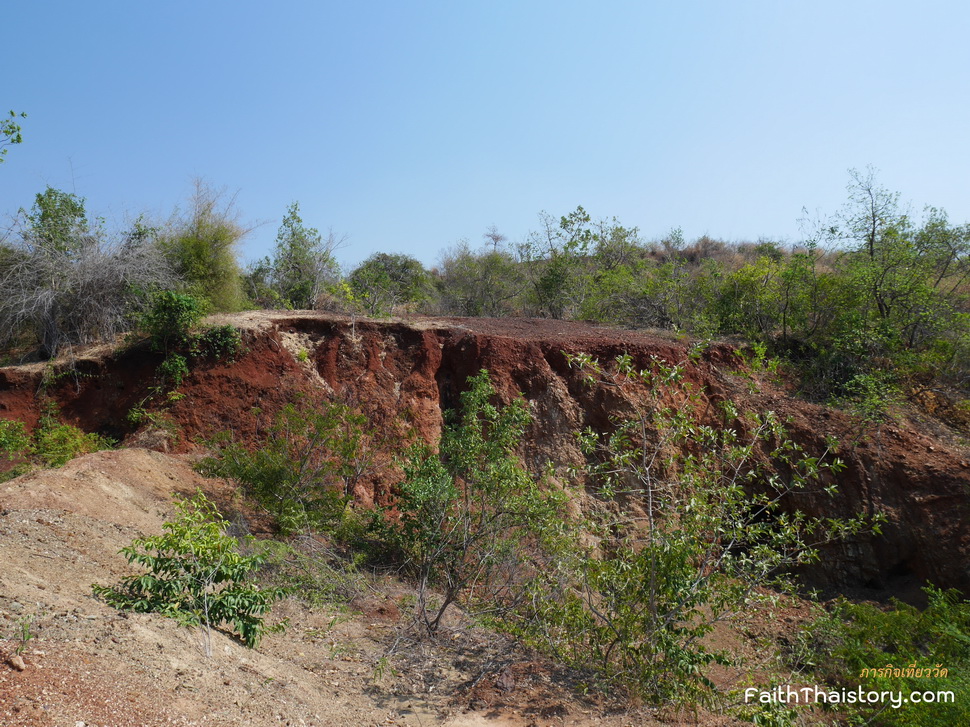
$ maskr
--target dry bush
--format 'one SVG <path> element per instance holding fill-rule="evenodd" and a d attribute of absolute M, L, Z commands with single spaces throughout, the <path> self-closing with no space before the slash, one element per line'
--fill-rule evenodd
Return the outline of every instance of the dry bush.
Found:
<path fill-rule="evenodd" d="M 150 231 L 136 225 L 135 231 L 120 241 L 107 240 L 102 230 L 80 227 L 72 230 L 67 244 L 51 244 L 49 239 L 22 221 L 18 224 L 16 240 L 8 244 L 0 266 L 0 345 L 8 345 L 28 330 L 34 333 L 42 358 L 51 358 L 63 347 L 112 337 L 130 328 L 132 317 L 143 305 L 146 291 L 154 287 L 168 287 L 176 283 L 173 274 L 151 238 Z"/>

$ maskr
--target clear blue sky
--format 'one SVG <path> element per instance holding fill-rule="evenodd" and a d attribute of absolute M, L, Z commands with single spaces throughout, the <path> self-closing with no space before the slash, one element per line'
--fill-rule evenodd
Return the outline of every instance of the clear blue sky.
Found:
<path fill-rule="evenodd" d="M 443 249 L 464 238 L 477 246 L 491 224 L 516 242 L 538 227 L 540 210 L 559 216 L 582 204 L 594 217 L 614 217 L 654 239 L 679 226 L 689 240 L 706 233 L 729 241 L 759 238 L 797 242 L 801 209 L 833 211 L 844 201 L 849 168 L 877 167 L 880 182 L 920 208 L 927 203 L 947 209 L 953 222 L 970 221 L 970 4 L 850 0 L 728 0 L 600 3 L 552 0 L 314 2 L 197 0 L 164 2 L 33 0 L 3 7 L 0 110 L 26 111 L 23 145 L 12 147 L 0 169 L 0 214 L 11 215 L 48 184 L 87 197 L 89 210 L 116 222 L 143 212 L 164 220 L 188 197 L 195 176 L 234 192 L 243 220 L 261 223 L 239 250 L 245 260 L 269 253 L 286 206 L 298 199 L 306 224 L 350 237 L 338 256 L 348 266 L 377 251 L 406 252 L 431 265 Z"/>

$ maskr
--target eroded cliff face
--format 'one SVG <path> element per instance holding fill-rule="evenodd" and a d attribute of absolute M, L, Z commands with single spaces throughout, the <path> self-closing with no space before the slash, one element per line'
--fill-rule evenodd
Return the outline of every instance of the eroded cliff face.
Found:
<path fill-rule="evenodd" d="M 64 418 L 89 431 L 103 432 L 123 441 L 165 449 L 191 450 L 194 439 L 230 429 L 235 436 L 255 443 L 260 416 L 264 421 L 294 397 L 345 402 L 365 413 L 382 437 L 383 457 L 357 488 L 355 498 L 364 505 L 392 498 L 397 471 L 389 464 L 392 452 L 411 436 L 433 441 L 441 432 L 443 411 L 455 407 L 467 376 L 487 368 L 500 397 L 507 401 L 521 391 L 535 416 L 522 450 L 530 468 L 582 462 L 574 434 L 583 427 L 607 428 L 612 414 L 624 412 L 625 402 L 606 387 L 589 386 L 567 361 L 566 354 L 585 352 L 605 362 L 627 352 L 642 367 L 654 356 L 672 363 L 687 361 L 688 343 L 645 334 L 556 321 L 505 319 L 420 319 L 408 321 L 357 321 L 323 314 L 258 312 L 222 317 L 245 331 L 245 352 L 233 363 L 199 362 L 179 390 L 185 396 L 168 407 L 167 415 L 181 430 L 176 440 L 151 427 L 134 428 L 125 418 L 130 409 L 146 401 L 160 357 L 138 346 L 77 360 L 75 373 L 56 378 L 44 391 L 59 404 Z M 888 519 L 881 536 L 866 536 L 825 549 L 822 561 L 808 575 L 817 584 L 846 589 L 909 590 L 921 580 L 970 592 L 970 469 L 965 453 L 903 425 L 886 425 L 878 431 L 860 433 L 857 422 L 840 412 L 797 400 L 766 379 L 751 387 L 751 379 L 738 374 L 744 363 L 729 344 L 710 346 L 698 361 L 687 365 L 686 375 L 708 404 L 731 399 L 741 411 L 773 411 L 789 420 L 790 435 L 809 453 L 823 452 L 827 435 L 844 442 L 840 454 L 848 467 L 837 475 L 838 495 L 833 499 L 819 494 L 802 499 L 798 505 L 814 514 L 833 516 L 884 513 Z M 0 416 L 35 424 L 40 414 L 41 366 L 0 368 Z"/>

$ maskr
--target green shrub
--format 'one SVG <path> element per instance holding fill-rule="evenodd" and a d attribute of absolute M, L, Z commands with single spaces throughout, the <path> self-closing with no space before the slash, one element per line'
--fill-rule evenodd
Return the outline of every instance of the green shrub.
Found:
<path fill-rule="evenodd" d="M 619 687 L 655 703 L 717 702 L 721 698 L 708 673 L 712 664 L 729 664 L 727 652 L 711 648 L 705 639 L 718 622 L 740 618 L 754 606 L 794 589 L 790 570 L 818 559 L 817 544 L 868 528 L 862 517 L 845 520 L 810 518 L 796 508 L 797 497 L 812 490 L 833 493 L 834 485 L 824 489 L 819 480 L 841 467 L 827 452 L 811 456 L 792 442 L 774 414 L 745 417 L 727 405 L 716 418 L 698 394 L 684 379 L 684 367 L 655 359 L 644 369 L 635 367 L 630 356 L 621 356 L 610 370 L 586 355 L 570 357 L 588 381 L 610 391 L 619 414 L 610 433 L 583 432 L 579 441 L 590 462 L 585 472 L 587 490 L 600 502 L 587 513 L 574 549 L 537 574 L 531 584 L 532 594 L 511 624 L 513 631 L 569 664 L 589 671 L 608 686 Z"/>
<path fill-rule="evenodd" d="M 231 325 L 225 325 L 208 327 L 194 338 L 192 345 L 193 355 L 218 360 L 234 360 L 239 354 L 242 348 L 242 336 L 240 330 Z"/>
<path fill-rule="evenodd" d="M 0 419 L 0 454 L 9 460 L 14 460 L 24 456 L 32 443 L 23 422 L 12 420 Z"/>
<path fill-rule="evenodd" d="M 30 466 L 28 460 L 32 452 L 33 442 L 23 422 L 4 419 L 0 419 L 0 456 L 11 462 L 21 461 L 7 471 L 0 473 L 0 482 L 11 479 L 28 470 Z"/>
<path fill-rule="evenodd" d="M 834 399 L 833 404 L 842 406 L 858 417 L 864 424 L 876 424 L 886 419 L 891 413 L 894 406 L 898 405 L 902 398 L 901 393 L 892 376 L 880 371 L 869 373 L 856 374 L 844 384 L 844 396 Z"/>
<path fill-rule="evenodd" d="M 512 602 L 514 591 L 533 556 L 545 546 L 552 547 L 561 533 L 566 494 L 543 486 L 525 470 L 516 452 L 530 418 L 525 400 L 519 397 L 503 408 L 491 404 L 495 394 L 486 370 L 469 380 L 470 388 L 461 395 L 461 410 L 444 430 L 437 453 L 424 444 L 411 447 L 404 462 L 404 475 L 395 505 L 397 519 L 388 514 L 374 522 L 378 535 L 400 552 L 418 584 L 417 618 L 429 634 L 435 634 L 448 607 L 455 602 L 489 611 L 493 618 Z M 441 590 L 440 600 L 433 597 L 432 588 Z"/>
<path fill-rule="evenodd" d="M 53 422 L 43 426 L 35 435 L 34 456 L 46 467 L 60 467 L 77 456 L 107 448 L 111 445 L 98 435 L 91 433 L 86 433 L 70 424 Z"/>
<path fill-rule="evenodd" d="M 264 441 L 251 451 L 225 433 L 211 443 L 217 453 L 199 464 L 205 474 L 228 478 L 240 484 L 244 490 L 277 519 L 278 526 L 283 533 L 299 532 L 307 529 L 328 530 L 338 527 L 344 516 L 355 484 L 371 467 L 374 455 L 367 446 L 371 433 L 366 429 L 367 419 L 339 403 L 326 403 L 315 407 L 307 401 L 297 405 L 287 404 L 264 432 Z"/>
<path fill-rule="evenodd" d="M 32 436 L 33 441 L 29 451 L 31 458 L 44 467 L 60 467 L 79 455 L 109 448 L 114 445 L 110 440 L 94 433 L 86 433 L 72 425 L 60 422 L 57 417 L 57 407 L 50 402 L 46 407 L 37 427 Z"/>
<path fill-rule="evenodd" d="M 811 636 L 818 677 L 843 688 L 860 688 L 864 691 L 894 691 L 907 696 L 913 691 L 953 691 L 953 701 L 931 703 L 907 703 L 896 709 L 883 709 L 885 705 L 847 705 L 843 707 L 853 724 L 859 723 L 913 727 L 928 725 L 970 725 L 970 603 L 957 592 L 927 587 L 928 605 L 922 610 L 895 600 L 889 609 L 866 603 L 838 602 L 831 613 L 814 623 Z"/>
<path fill-rule="evenodd" d="M 116 608 L 144 613 L 155 612 L 175 619 L 184 625 L 203 626 L 206 630 L 226 624 L 235 630 L 246 647 L 255 648 L 264 634 L 281 629 L 283 625 L 268 627 L 263 621 L 274 603 L 286 594 L 282 588 L 262 589 L 251 580 L 253 575 L 266 559 L 262 553 L 243 555 L 235 538 L 225 534 L 229 525 L 205 496 L 199 491 L 193 498 L 177 502 L 177 518 L 163 525 L 163 535 L 135 540 L 121 551 L 129 562 L 147 568 L 146 574 L 126 577 L 118 587 L 93 586 L 94 593 Z M 206 640 L 207 655 L 211 655 L 211 647 Z"/>
<path fill-rule="evenodd" d="M 173 390 L 179 388 L 185 378 L 189 373 L 188 360 L 183 356 L 176 353 L 170 353 L 159 365 L 157 370 L 163 382 L 163 386 L 166 385 Z"/>
<path fill-rule="evenodd" d="M 205 313 L 205 308 L 202 302 L 194 296 L 169 290 L 152 293 L 149 307 L 140 317 L 139 328 L 147 334 L 154 350 L 166 353 L 187 346 L 191 328 L 199 322 Z"/>
<path fill-rule="evenodd" d="M 11 461 L 22 460 L 22 464 L 5 474 L 5 479 L 21 474 L 34 465 L 53 468 L 60 467 L 79 455 L 109 448 L 114 445 L 109 439 L 93 433 L 86 433 L 75 426 L 58 421 L 58 408 L 51 402 L 47 402 L 37 426 L 29 435 L 24 424 L 18 421 L 0 420 L 0 455 Z"/>

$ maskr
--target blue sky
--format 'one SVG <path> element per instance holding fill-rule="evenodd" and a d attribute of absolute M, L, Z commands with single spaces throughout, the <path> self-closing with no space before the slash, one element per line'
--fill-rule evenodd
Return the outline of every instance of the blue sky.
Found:
<path fill-rule="evenodd" d="M 442 250 L 464 238 L 477 246 L 491 224 L 516 242 L 539 226 L 539 211 L 562 216 L 581 204 L 596 218 L 614 217 L 651 239 L 679 226 L 689 240 L 705 233 L 728 240 L 798 240 L 802 207 L 832 213 L 844 200 L 849 168 L 876 167 L 879 181 L 919 209 L 927 203 L 948 210 L 952 222 L 970 221 L 967 172 L 970 168 L 970 5 L 959 2 L 732 0 L 602 3 L 536 0 L 474 2 L 265 2 L 209 0 L 146 2 L 36 0 L 4 8 L 0 110 L 26 111 L 23 144 L 11 148 L 0 170 L 0 215 L 11 215 L 48 184 L 86 197 L 89 210 L 116 224 L 142 213 L 163 220 L 190 195 L 194 176 L 232 193 L 244 221 L 257 225 L 239 249 L 244 260 L 268 254 L 288 204 L 299 200 L 305 223 L 349 238 L 337 257 L 349 267 L 376 251 L 405 252 L 433 265 Z"/>

